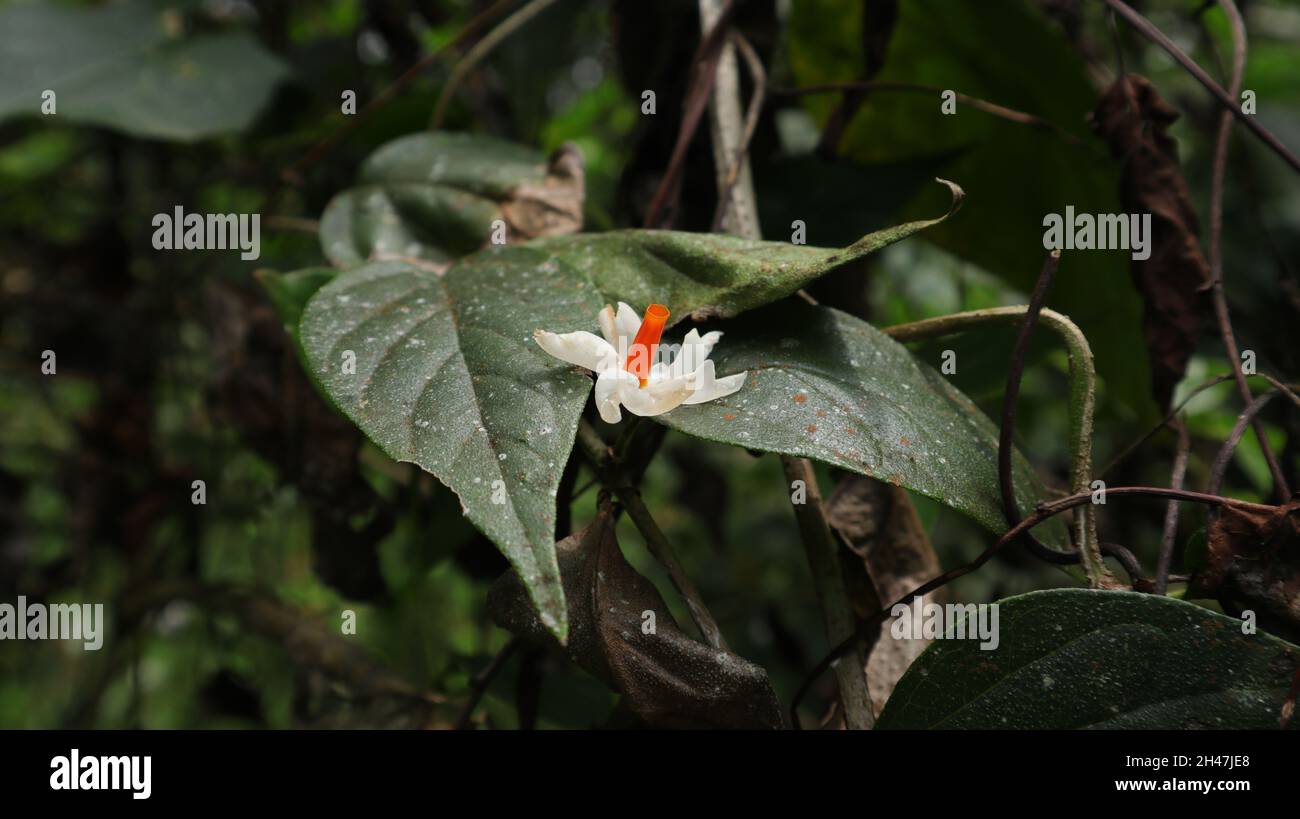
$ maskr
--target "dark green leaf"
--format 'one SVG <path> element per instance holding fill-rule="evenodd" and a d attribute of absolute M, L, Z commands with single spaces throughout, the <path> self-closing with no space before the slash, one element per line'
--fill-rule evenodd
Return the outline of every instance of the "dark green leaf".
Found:
<path fill-rule="evenodd" d="M 14 4 L 0 11 L 0 102 L 0 119 L 21 114 L 40 116 L 44 90 L 56 92 L 56 118 L 105 126 L 143 137 L 183 140 L 193 140 L 246 128 L 271 96 L 277 83 L 287 75 L 287 68 L 242 31 L 183 37 L 183 19 L 177 10 L 138 0 L 83 9 L 51 4 Z"/>
<path fill-rule="evenodd" d="M 751 374 L 742 390 L 728 397 L 703 404 L 680 407 L 660 418 L 668 426 L 707 439 L 744 447 L 812 458 L 914 490 L 964 513 L 998 534 L 1007 528 L 1001 508 L 997 474 L 998 431 L 982 412 L 943 376 L 921 362 L 904 347 L 865 322 L 835 309 L 785 302 L 747 315 L 730 326 L 712 354 L 720 376 L 747 370 Z M 1015 472 L 1018 499 L 1025 513 L 1046 496 L 1027 461 L 1016 453 Z M 1044 536 L 1055 540 L 1064 534 L 1059 528 L 1043 526 Z"/>
<path fill-rule="evenodd" d="M 1066 728 L 1177 729 L 1200 728 L 1275 729 L 1292 678 L 1300 664 L 1300 648 L 1264 633 L 1242 634 L 1242 622 L 1172 598 L 1118 591 L 1050 590 L 1014 597 L 999 603 L 999 647 L 990 651 L 980 651 L 978 640 L 939 640 L 919 658 L 900 681 L 877 722 L 880 728 L 1062 729 Z"/>
<path fill-rule="evenodd" d="M 444 276 L 399 262 L 380 262 L 353 269 L 318 290 L 304 309 L 299 332 L 313 373 L 339 407 L 392 458 L 415 463 L 436 476 L 459 495 L 467 517 L 496 543 L 523 579 L 547 627 L 562 638 L 567 627 L 554 551 L 555 495 L 591 381 L 547 355 L 531 339 L 537 326 L 562 331 L 591 328 L 602 303 L 585 278 L 530 247 L 490 248 L 456 263 Z M 355 355 L 355 371 L 345 371 L 349 351 Z"/>

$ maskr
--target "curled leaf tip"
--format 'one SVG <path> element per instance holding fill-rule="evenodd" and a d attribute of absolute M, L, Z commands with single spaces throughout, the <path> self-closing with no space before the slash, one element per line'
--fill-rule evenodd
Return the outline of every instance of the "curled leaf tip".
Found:
<path fill-rule="evenodd" d="M 935 181 L 941 183 L 949 188 L 952 197 L 950 207 L 946 214 L 942 218 L 950 217 L 960 209 L 964 200 L 965 194 L 964 189 L 956 183 L 936 176 Z"/>

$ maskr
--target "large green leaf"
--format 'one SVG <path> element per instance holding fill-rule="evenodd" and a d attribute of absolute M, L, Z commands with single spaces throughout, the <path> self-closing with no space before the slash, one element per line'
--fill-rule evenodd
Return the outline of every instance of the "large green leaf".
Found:
<path fill-rule="evenodd" d="M 144 137 L 189 140 L 245 129 L 266 103 L 278 82 L 288 74 L 285 65 L 244 32 L 231 32 L 182 37 L 183 21 L 178 11 L 147 0 L 133 0 L 87 9 L 51 4 L 16 4 L 0 10 L 0 119 L 22 114 L 40 116 L 44 90 L 56 92 L 56 118 L 106 126 Z"/>
<path fill-rule="evenodd" d="M 982 412 L 944 377 L 871 325 L 841 311 L 799 303 L 785 303 L 750 313 L 730 325 L 713 353 L 719 375 L 747 371 L 751 374 L 742 390 L 728 397 L 703 404 L 679 407 L 659 419 L 673 428 L 714 441 L 755 449 L 812 458 L 917 491 L 967 515 L 998 534 L 1007 528 L 1000 501 L 997 465 L 998 431 Z M 1017 497 L 1025 514 L 1045 495 L 1029 464 L 1017 453 L 1014 462 Z M 1064 535 L 1062 528 L 1043 526 L 1044 536 L 1058 540 Z"/>
<path fill-rule="evenodd" d="M 322 250 L 339 267 L 352 267 L 368 261 L 406 259 L 432 263 L 436 268 L 482 247 L 492 238 L 493 222 L 499 219 L 507 226 L 506 238 L 511 241 L 575 231 L 581 226 L 583 187 L 580 160 L 575 153 L 561 151 L 550 165 L 539 151 L 478 134 L 422 133 L 402 137 L 379 148 L 363 163 L 356 186 L 333 197 L 322 217 L 320 232 Z"/>
<path fill-rule="evenodd" d="M 984 652 L 978 640 L 938 640 L 917 660 L 899 683 L 877 722 L 880 728 L 1017 728 L 1025 729 L 1096 728 L 1180 729 L 1199 728 L 1275 729 L 1293 676 L 1300 667 L 1300 648 L 1265 633 L 1242 634 L 1242 622 L 1172 598 L 1118 591 L 1050 590 L 1010 598 L 999 603 L 999 646 Z"/>
<path fill-rule="evenodd" d="M 1067 134 L 1006 121 L 959 103 L 955 114 L 943 114 L 938 93 L 885 90 L 871 92 L 846 130 L 840 147 L 844 157 L 866 163 L 895 163 L 947 154 L 949 158 L 935 173 L 961 182 L 970 200 L 964 214 L 929 233 L 926 238 L 1028 292 L 1042 264 L 1043 216 L 1074 206 L 1076 213 L 1120 213 L 1118 168 L 1102 143 L 1090 134 L 1086 118 L 1098 99 L 1084 64 L 1060 30 L 1024 0 L 985 0 L 974 4 L 940 0 L 911 0 L 901 4 L 883 68 L 874 81 L 919 84 L 955 91 L 1034 114 L 1062 128 Z M 1051 305 L 1073 318 L 1093 344 L 1099 376 L 1112 388 L 1109 394 L 1143 412 L 1154 413 L 1147 370 L 1141 333 L 1141 303 L 1129 280 L 1127 251 L 1067 251 L 1053 289 Z M 861 5 L 826 0 L 802 0 L 793 6 L 789 40 L 791 67 L 800 85 L 856 80 L 864 72 L 860 33 Z M 809 112 L 822 121 L 840 100 L 836 93 L 804 97 Z M 911 219 L 933 205 L 924 190 L 901 213 Z"/>
<path fill-rule="evenodd" d="M 548 264 L 548 256 L 532 248 L 507 246 L 489 249 L 457 263 L 443 276 L 401 262 L 377 262 L 349 271 L 317 291 L 303 312 L 299 333 L 313 372 L 336 403 L 382 449 L 397 460 L 413 462 L 437 476 L 459 496 L 467 516 L 499 546 L 523 580 L 546 625 L 562 639 L 568 627 L 554 550 L 555 496 L 591 382 L 541 351 L 531 338 L 538 325 L 562 331 L 590 328 L 602 303 L 589 282 L 566 265 Z M 355 357 L 355 371 L 345 370 L 349 350 Z"/>
<path fill-rule="evenodd" d="M 599 308 L 609 301 L 665 302 L 676 315 L 730 315 L 787 295 L 825 271 L 932 224 L 921 221 L 868 235 L 844 251 L 665 231 L 635 231 L 544 239 L 518 245 L 494 246 L 452 263 L 443 275 L 429 265 L 378 261 L 347 271 L 314 293 L 302 313 L 298 331 L 312 372 L 336 404 L 389 455 L 430 471 L 459 495 L 468 517 L 500 547 L 524 581 L 548 628 L 561 636 L 566 622 L 554 550 L 555 495 L 591 381 L 541 351 L 531 339 L 534 329 L 596 331 Z M 297 289 L 273 281 L 272 292 L 281 314 L 292 321 L 294 294 L 305 295 L 319 275 L 309 270 Z M 345 350 L 355 354 L 355 372 L 343 372 Z M 500 485 L 493 504 L 493 481 Z"/>

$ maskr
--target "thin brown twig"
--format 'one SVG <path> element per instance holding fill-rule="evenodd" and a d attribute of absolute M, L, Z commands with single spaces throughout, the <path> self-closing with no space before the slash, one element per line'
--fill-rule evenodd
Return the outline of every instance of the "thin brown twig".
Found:
<path fill-rule="evenodd" d="M 692 59 L 693 73 L 676 142 L 663 177 L 647 209 L 644 226 L 649 228 L 658 227 L 662 210 L 678 188 L 688 149 L 707 107 L 716 78 L 715 68 L 727 35 L 735 2 L 728 0 L 713 28 L 702 39 Z"/>
<path fill-rule="evenodd" d="M 998 471 L 1000 492 L 1004 515 L 1008 526 L 1015 526 L 1021 519 L 1015 493 L 1012 463 L 1013 442 L 1019 393 L 1030 339 L 1058 268 L 1061 255 L 1060 250 L 1052 250 L 1046 257 L 1036 282 L 1014 343 L 1003 397 L 1000 422 L 998 457 Z M 1057 552 L 1045 545 L 1030 533 L 1023 538 L 1025 544 L 1036 553 Z"/>
<path fill-rule="evenodd" d="M 1237 343 L 1231 321 L 1223 281 L 1222 236 L 1223 208 L 1223 194 L 1229 143 L 1232 129 L 1232 114 L 1225 110 L 1220 114 L 1213 157 L 1210 200 L 1209 261 L 1211 273 L 1211 293 L 1219 331 L 1241 400 L 1246 404 L 1251 403 L 1251 392 L 1243 372 Z M 1232 64 L 1229 85 L 1232 96 L 1239 94 L 1245 67 L 1247 45 L 1244 24 L 1233 0 L 1218 0 L 1228 20 L 1233 42 Z M 1291 495 L 1280 465 L 1268 444 L 1266 432 L 1260 419 L 1253 418 L 1251 425 L 1262 451 L 1274 483 L 1274 491 L 1282 501 Z"/>
<path fill-rule="evenodd" d="M 1229 373 L 1212 378 L 1192 389 L 1187 396 L 1167 413 L 1165 417 L 1158 422 L 1145 433 L 1127 446 L 1108 463 L 1098 476 L 1104 478 L 1160 430 L 1168 426 L 1178 413 L 1182 411 L 1195 397 L 1206 390 L 1223 383 L 1233 378 L 1233 374 Z M 1263 378 L 1300 408 L 1300 396 L 1296 392 L 1300 387 L 1288 385 L 1265 373 L 1253 373 L 1246 377 Z"/>
<path fill-rule="evenodd" d="M 797 709 L 813 683 L 840 657 L 854 646 L 859 636 L 878 628 L 895 607 L 909 604 L 913 599 L 926 595 L 959 578 L 979 569 L 1006 546 L 1024 533 L 1054 516 L 1070 509 L 1092 502 L 1092 492 L 1081 492 L 1051 502 L 1040 504 L 1033 513 L 1006 531 L 990 546 L 971 562 L 942 573 L 899 598 L 896 602 L 860 622 L 856 633 L 831 650 L 806 677 L 797 692 L 791 706 L 791 721 L 796 730 L 801 727 Z M 1109 487 L 1106 491 L 1107 497 L 1151 497 L 1176 499 L 1200 503 L 1214 507 L 1229 506 L 1246 511 L 1271 512 L 1275 507 L 1188 490 L 1142 486 Z"/>
<path fill-rule="evenodd" d="M 1238 101 L 1214 81 L 1209 75 L 1162 32 L 1141 14 L 1120 0 L 1101 0 L 1123 17 L 1144 36 L 1161 47 L 1165 51 L 1214 96 L 1217 101 L 1296 171 L 1300 172 L 1300 160 L 1279 140 L 1253 117 L 1243 112 Z"/>
<path fill-rule="evenodd" d="M 817 94 L 850 91 L 902 91 L 941 95 L 947 91 L 952 91 L 955 101 L 1005 120 L 1054 132 L 1069 142 L 1078 145 L 1086 145 L 1085 141 L 1061 126 L 1035 115 L 1013 109 L 950 89 L 916 83 L 884 81 L 850 81 L 844 82 L 823 83 L 793 88 L 777 88 L 770 91 L 771 96 L 796 97 Z"/>
<path fill-rule="evenodd" d="M 1247 427 L 1269 401 L 1278 394 L 1275 390 L 1271 390 L 1254 398 L 1239 415 L 1228 437 L 1223 443 L 1212 465 L 1206 491 L 1216 495 L 1222 486 L 1228 464 Z"/>
<path fill-rule="evenodd" d="M 464 80 L 491 51 L 505 39 L 555 2 L 555 0 L 531 0 L 498 25 L 473 46 L 455 66 L 440 94 L 429 122 L 429 130 L 437 131 L 441 126 L 447 109 L 454 94 Z"/>
<path fill-rule="evenodd" d="M 1162 532 L 1162 536 L 1153 591 L 1156 595 L 1164 595 L 1167 590 L 1174 543 L 1176 537 L 1179 514 L 1178 501 L 1170 500 L 1167 506 Z M 1180 418 L 1175 418 L 1169 424 L 1177 432 L 1177 448 L 1170 481 L 1171 488 L 1178 489 L 1182 488 L 1185 477 L 1190 447 L 1190 439 L 1186 423 Z"/>
<path fill-rule="evenodd" d="M 474 711 L 493 680 L 521 644 L 520 638 L 512 637 L 493 658 L 486 667 L 476 674 L 471 680 L 469 696 L 459 713 L 454 725 L 456 730 L 464 730 L 469 727 Z"/>

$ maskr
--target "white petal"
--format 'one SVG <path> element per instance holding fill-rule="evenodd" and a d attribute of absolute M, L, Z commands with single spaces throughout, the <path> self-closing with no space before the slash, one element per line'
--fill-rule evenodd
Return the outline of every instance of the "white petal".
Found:
<path fill-rule="evenodd" d="M 696 329 L 691 329 L 684 338 L 679 352 L 673 363 L 674 374 L 694 373 L 707 360 L 711 351 L 721 337 L 722 333 L 718 331 L 712 331 L 701 337 Z"/>
<path fill-rule="evenodd" d="M 678 374 L 669 366 L 661 361 L 654 364 L 651 369 L 647 379 L 648 384 L 666 380 L 680 374 Z"/>
<path fill-rule="evenodd" d="M 603 421 L 612 424 L 618 423 L 621 419 L 620 405 L 624 394 L 628 390 L 636 391 L 640 385 L 638 379 L 620 368 L 612 368 L 604 371 L 597 377 L 594 399 L 598 412 Z"/>
<path fill-rule="evenodd" d="M 630 306 L 624 302 L 619 302 L 616 316 L 614 320 L 614 327 L 618 338 L 617 342 L 610 340 L 612 344 L 625 356 L 629 354 L 633 342 L 641 324 L 641 316 Z"/>
<path fill-rule="evenodd" d="M 616 348 L 619 346 L 619 339 L 616 327 L 614 308 L 606 303 L 598 315 L 598 321 L 602 334 L 607 342 Z"/>
<path fill-rule="evenodd" d="M 690 377 L 675 377 L 650 383 L 644 388 L 631 389 L 624 387 L 621 391 L 622 404 L 632 413 L 641 416 L 654 416 L 670 411 L 681 404 L 691 395 L 693 390 Z M 639 383 L 629 374 L 634 383 Z"/>
<path fill-rule="evenodd" d="M 714 361 L 706 360 L 690 378 L 693 388 L 692 394 L 681 403 L 690 405 L 698 404 L 724 397 L 733 394 L 743 386 L 747 373 L 743 372 L 719 379 L 715 378 Z"/>
<path fill-rule="evenodd" d="M 608 342 L 593 334 L 585 331 L 581 331 L 559 334 L 537 329 L 534 333 L 534 338 L 544 351 L 561 360 L 599 373 L 618 366 L 617 352 Z"/>

